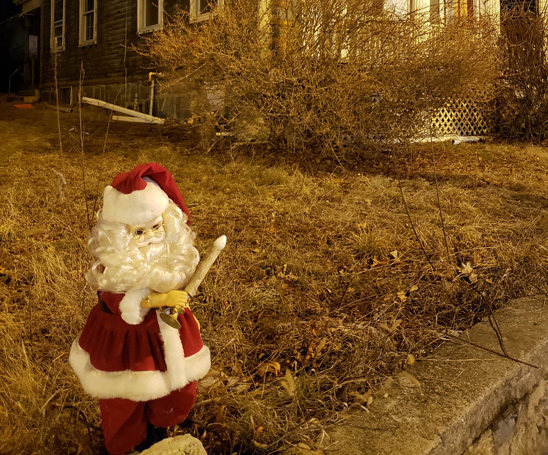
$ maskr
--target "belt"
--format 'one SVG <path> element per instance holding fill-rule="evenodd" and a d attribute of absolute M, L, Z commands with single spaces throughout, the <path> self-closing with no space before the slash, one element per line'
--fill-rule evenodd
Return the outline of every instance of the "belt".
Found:
<path fill-rule="evenodd" d="M 113 314 L 112 312 L 104 301 L 101 300 L 98 292 L 98 305 L 101 311 L 102 311 L 108 314 Z"/>

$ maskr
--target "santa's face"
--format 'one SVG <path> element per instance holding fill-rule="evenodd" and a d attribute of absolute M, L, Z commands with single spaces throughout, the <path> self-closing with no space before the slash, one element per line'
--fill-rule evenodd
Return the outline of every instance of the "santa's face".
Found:
<path fill-rule="evenodd" d="M 160 214 L 160 216 L 146 223 L 139 225 L 128 225 L 128 230 L 132 243 L 139 248 L 152 244 L 159 243 L 164 240 L 166 236 L 163 218 Z"/>
<path fill-rule="evenodd" d="M 195 236 L 188 225 L 182 211 L 171 202 L 163 214 L 148 222 L 137 225 L 131 225 L 105 221 L 99 216 L 97 225 L 93 228 L 88 245 L 91 253 L 96 259 L 87 275 L 88 281 L 99 289 L 114 292 L 125 292 L 131 289 L 142 288 L 149 288 L 158 292 L 165 292 L 182 287 L 191 276 L 199 260 L 199 254 L 193 244 Z"/>

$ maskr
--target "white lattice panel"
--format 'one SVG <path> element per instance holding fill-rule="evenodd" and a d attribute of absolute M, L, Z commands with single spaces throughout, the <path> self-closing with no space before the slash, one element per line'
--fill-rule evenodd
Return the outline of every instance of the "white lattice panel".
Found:
<path fill-rule="evenodd" d="M 439 136 L 454 134 L 464 136 L 473 136 L 489 134 L 493 131 L 493 123 L 488 114 L 486 103 L 470 99 L 464 100 L 453 99 L 447 102 L 445 106 L 437 111 L 432 118 L 432 129 L 434 134 Z"/>

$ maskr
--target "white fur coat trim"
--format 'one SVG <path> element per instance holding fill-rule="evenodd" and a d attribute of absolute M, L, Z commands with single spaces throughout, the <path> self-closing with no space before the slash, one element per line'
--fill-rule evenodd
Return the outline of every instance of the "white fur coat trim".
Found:
<path fill-rule="evenodd" d="M 145 308 L 141 307 L 141 301 L 149 295 L 151 291 L 147 288 L 142 289 L 134 289 L 126 292 L 119 305 L 122 319 L 127 323 L 131 325 L 136 325 L 142 323 L 150 308 Z"/>
<path fill-rule="evenodd" d="M 151 371 L 136 372 L 128 370 L 117 372 L 107 372 L 96 369 L 91 364 L 89 354 L 79 346 L 79 337 L 73 342 L 69 358 L 70 364 L 80 381 L 85 391 L 94 397 L 102 399 L 115 398 L 123 398 L 135 401 L 147 401 L 166 396 L 173 391 L 205 376 L 210 369 L 211 363 L 209 349 L 205 346 L 197 353 L 182 360 L 182 378 L 178 378 L 173 384 L 171 377 L 174 375 L 169 371 L 170 367 L 166 357 L 168 368 L 167 372 Z M 176 334 L 178 330 L 172 329 Z"/>
<path fill-rule="evenodd" d="M 163 342 L 164 356 L 170 381 L 175 389 L 182 387 L 187 384 L 186 363 L 184 351 L 180 337 L 179 331 L 165 323 L 160 317 L 160 311 L 157 311 L 156 314 L 158 323 L 160 330 L 160 336 Z"/>

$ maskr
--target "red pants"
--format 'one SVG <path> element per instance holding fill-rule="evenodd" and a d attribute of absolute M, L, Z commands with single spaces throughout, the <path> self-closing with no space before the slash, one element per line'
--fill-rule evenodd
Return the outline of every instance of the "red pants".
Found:
<path fill-rule="evenodd" d="M 145 439 L 147 431 L 147 422 L 157 427 L 169 427 L 183 422 L 194 404 L 196 393 L 196 382 L 192 382 L 183 388 L 175 391 L 164 397 L 146 402 L 137 402 L 126 399 L 99 399 L 105 444 L 108 452 L 113 455 L 120 455 L 129 451 Z"/>

